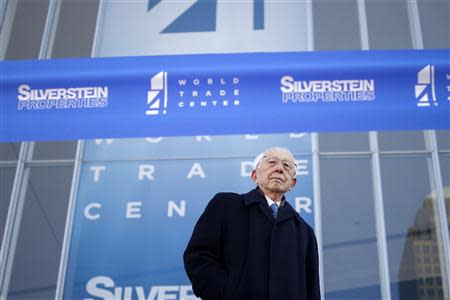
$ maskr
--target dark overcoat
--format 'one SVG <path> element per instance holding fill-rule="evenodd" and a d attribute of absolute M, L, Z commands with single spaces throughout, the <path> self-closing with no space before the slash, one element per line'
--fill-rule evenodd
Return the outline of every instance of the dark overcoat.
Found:
<path fill-rule="evenodd" d="M 279 209 L 277 219 L 273 218 L 265 197 L 259 189 L 255 189 L 243 195 L 232 193 L 219 193 L 211 200 L 195 226 L 192 236 L 184 253 L 184 263 L 187 274 L 192 284 L 194 294 L 204 300 L 311 300 L 320 299 L 317 244 L 313 230 L 287 202 Z"/>

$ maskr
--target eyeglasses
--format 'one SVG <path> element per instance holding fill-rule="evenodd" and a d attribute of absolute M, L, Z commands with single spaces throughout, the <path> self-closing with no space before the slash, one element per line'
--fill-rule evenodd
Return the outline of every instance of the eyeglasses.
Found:
<path fill-rule="evenodd" d="M 292 171 L 296 172 L 297 168 L 297 165 L 287 160 L 282 160 L 278 158 L 270 156 L 265 156 L 260 160 L 264 160 L 267 166 L 272 167 L 276 166 L 277 165 L 281 162 L 281 164 L 284 170 L 288 172 L 292 172 Z"/>

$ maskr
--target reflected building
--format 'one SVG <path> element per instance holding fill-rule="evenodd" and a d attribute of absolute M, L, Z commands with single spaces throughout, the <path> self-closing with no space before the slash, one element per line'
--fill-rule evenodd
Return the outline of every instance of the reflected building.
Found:
<path fill-rule="evenodd" d="M 435 193 L 428 195 L 417 212 L 414 224 L 409 229 L 406 238 L 398 277 L 399 285 L 399 298 L 403 300 L 409 299 L 430 300 L 438 300 L 444 299 L 443 281 L 441 267 L 441 259 L 442 255 L 440 252 L 442 248 L 437 239 L 435 208 L 434 208 L 436 197 Z M 444 187 L 445 203 L 447 209 L 447 220 L 450 219 L 449 213 L 450 203 L 450 187 Z"/>

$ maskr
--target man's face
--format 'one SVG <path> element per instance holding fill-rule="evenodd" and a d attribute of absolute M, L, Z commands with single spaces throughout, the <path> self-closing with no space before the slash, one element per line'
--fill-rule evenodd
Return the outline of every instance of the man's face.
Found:
<path fill-rule="evenodd" d="M 279 193 L 284 193 L 290 190 L 296 183 L 295 174 L 296 170 L 293 158 L 288 152 L 278 149 L 271 150 L 265 153 L 258 166 L 252 173 L 252 179 L 264 192 Z"/>

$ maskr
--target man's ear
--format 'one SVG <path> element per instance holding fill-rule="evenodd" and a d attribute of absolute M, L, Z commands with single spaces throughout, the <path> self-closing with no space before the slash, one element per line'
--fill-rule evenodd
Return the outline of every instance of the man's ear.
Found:
<path fill-rule="evenodd" d="M 293 177 L 292 182 L 291 188 L 292 188 L 296 185 L 297 181 L 297 180 L 298 179 L 294 178 Z"/>
<path fill-rule="evenodd" d="M 251 174 L 251 177 L 254 183 L 257 184 L 257 175 L 255 170 L 253 170 Z"/>

